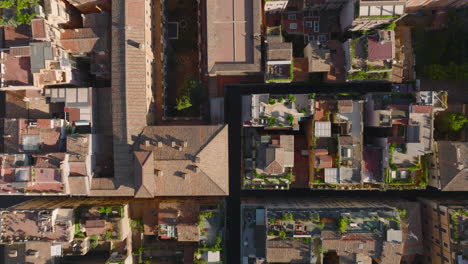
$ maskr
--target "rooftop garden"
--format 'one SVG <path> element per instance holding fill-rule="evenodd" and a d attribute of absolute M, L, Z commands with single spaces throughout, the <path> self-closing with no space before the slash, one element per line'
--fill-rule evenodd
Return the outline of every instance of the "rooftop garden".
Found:
<path fill-rule="evenodd" d="M 351 69 L 347 76 L 348 80 L 389 80 L 392 67 L 392 63 L 385 61 L 371 61 L 367 60 L 368 53 L 368 49 L 367 36 L 371 34 L 378 34 L 374 31 L 364 31 L 361 36 L 350 40 L 350 57 Z"/>
<path fill-rule="evenodd" d="M 266 81 L 267 83 L 284 82 L 282 83 L 291 82 L 294 78 L 294 68 L 292 60 L 290 64 L 271 64 L 267 65 Z"/>
<path fill-rule="evenodd" d="M 267 27 L 267 37 L 272 38 L 270 37 L 277 38 L 282 38 L 282 27 L 280 24 L 279 26 L 269 27 Z"/>
<path fill-rule="evenodd" d="M 248 189 L 289 189 L 289 186 L 292 181 L 294 177 L 291 170 L 288 171 L 281 175 L 267 175 L 262 173 L 258 173 L 255 169 L 253 172 L 254 177 L 252 179 L 248 179 L 244 178 L 243 181 L 243 188 Z"/>
<path fill-rule="evenodd" d="M 451 238 L 452 238 L 455 244 L 458 244 L 465 238 L 461 237 L 462 232 L 461 232 L 460 228 L 463 223 L 461 225 L 460 221 L 465 221 L 467 220 L 462 220 L 467 217 L 468 217 L 468 211 L 462 209 L 458 209 L 453 211 L 450 215 L 451 231 L 450 229 L 451 234 Z"/>
<path fill-rule="evenodd" d="M 91 248 L 94 248 L 98 246 L 99 241 L 103 241 L 120 240 L 120 229 L 121 219 L 125 213 L 124 206 L 105 206 L 101 207 L 80 207 L 75 210 L 74 235 L 75 238 L 82 239 L 88 237 L 90 241 Z M 105 220 L 105 226 L 102 227 L 103 231 L 98 234 L 88 235 L 86 228 L 86 220 Z"/>
<path fill-rule="evenodd" d="M 223 229 L 224 223 L 224 208 L 222 204 L 218 204 L 215 210 L 201 210 L 198 217 L 198 226 L 200 230 L 201 236 L 201 241 L 198 248 L 195 252 L 193 261 L 197 264 L 202 264 L 207 263 L 207 260 L 203 258 L 205 252 L 211 251 L 212 252 L 219 252 L 223 253 L 224 244 L 225 242 L 221 233 Z"/>
<path fill-rule="evenodd" d="M 334 231 L 340 234 L 361 232 L 374 233 L 381 233 L 388 229 L 400 229 L 400 219 L 404 217 L 397 211 L 378 211 L 364 213 L 361 211 L 352 211 L 334 212 L 309 210 L 298 210 L 296 211 L 282 211 L 268 212 L 268 234 L 269 239 L 298 239 L 309 238 L 319 236 L 322 230 L 327 230 Z"/>

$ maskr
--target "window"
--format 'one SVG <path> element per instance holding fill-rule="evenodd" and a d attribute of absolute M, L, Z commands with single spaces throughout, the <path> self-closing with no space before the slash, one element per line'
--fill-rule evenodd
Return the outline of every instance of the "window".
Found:
<path fill-rule="evenodd" d="M 439 229 L 444 233 L 448 232 L 447 231 L 446 229 L 442 228 Z"/>
<path fill-rule="evenodd" d="M 319 41 L 326 41 L 327 40 L 327 36 L 325 35 L 319 35 L 318 38 Z"/>
<path fill-rule="evenodd" d="M 314 21 L 314 32 L 319 32 L 319 21 Z"/>
<path fill-rule="evenodd" d="M 297 23 L 291 23 L 290 25 L 290 29 L 294 30 L 297 29 Z"/>
<path fill-rule="evenodd" d="M 308 35 L 308 38 L 309 42 L 314 41 L 315 40 L 315 36 L 313 35 Z"/>
<path fill-rule="evenodd" d="M 288 14 L 288 20 L 296 20 L 296 14 Z"/>
<path fill-rule="evenodd" d="M 311 21 L 305 21 L 305 26 L 311 28 L 313 27 L 313 22 Z"/>
<path fill-rule="evenodd" d="M 448 248 L 448 244 L 444 242 L 443 245 L 444 243 L 444 247 Z"/>

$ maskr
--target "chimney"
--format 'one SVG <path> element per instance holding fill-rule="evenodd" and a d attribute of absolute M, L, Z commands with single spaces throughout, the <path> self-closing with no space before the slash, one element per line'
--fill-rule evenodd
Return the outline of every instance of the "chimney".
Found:
<path fill-rule="evenodd" d="M 163 176 L 163 171 L 156 169 L 154 169 L 154 174 L 157 176 Z"/>
<path fill-rule="evenodd" d="M 175 148 L 174 147 L 176 146 L 176 142 L 174 141 L 171 142 L 171 147 Z"/>
<path fill-rule="evenodd" d="M 177 146 L 178 151 L 182 151 L 183 150 L 182 146 Z"/>
<path fill-rule="evenodd" d="M 199 173 L 200 172 L 200 168 L 198 166 L 194 166 L 193 168 L 194 172 Z"/>
<path fill-rule="evenodd" d="M 186 148 L 187 148 L 188 144 L 188 142 L 186 141 L 183 142 L 183 147 Z"/>
<path fill-rule="evenodd" d="M 186 173 L 182 173 L 182 175 L 181 175 L 184 180 L 188 179 L 188 174 Z"/>
<path fill-rule="evenodd" d="M 161 148 L 163 145 L 162 141 L 158 141 L 156 144 L 158 148 Z"/>
<path fill-rule="evenodd" d="M 201 157 L 197 156 L 195 158 L 195 163 L 198 164 L 200 163 L 200 158 Z"/>
<path fill-rule="evenodd" d="M 148 147 L 150 146 L 150 141 L 149 140 L 145 140 L 145 146 Z"/>

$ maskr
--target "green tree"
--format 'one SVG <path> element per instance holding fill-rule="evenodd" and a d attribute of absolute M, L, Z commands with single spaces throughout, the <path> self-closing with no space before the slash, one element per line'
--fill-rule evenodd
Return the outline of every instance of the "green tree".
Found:
<path fill-rule="evenodd" d="M 176 99 L 176 109 L 180 111 L 181 110 L 188 108 L 192 106 L 191 100 L 189 96 L 182 96 Z"/>
<path fill-rule="evenodd" d="M 273 116 L 269 118 L 268 121 L 269 126 L 271 127 L 275 125 L 277 120 L 275 116 L 274 118 Z"/>
<path fill-rule="evenodd" d="M 185 81 L 184 88 L 178 98 L 176 98 L 176 104 L 175 108 L 180 111 L 181 110 L 192 107 L 194 105 L 192 104 L 196 104 L 200 101 L 202 94 L 203 88 L 202 83 L 198 80 L 197 80 L 192 77 L 188 77 Z"/>
<path fill-rule="evenodd" d="M 285 239 L 286 239 L 286 233 L 284 231 L 280 231 L 278 235 L 280 237 L 278 238 Z"/>
<path fill-rule="evenodd" d="M 349 222 L 347 218 L 341 217 L 338 221 L 338 231 L 341 233 L 345 233 L 348 228 Z"/>
<path fill-rule="evenodd" d="M 13 6 L 14 5 L 14 1 L 12 0 L 2 0 L 4 1 L 0 1 L 0 8 L 9 8 Z"/>
<path fill-rule="evenodd" d="M 393 22 L 391 23 L 384 28 L 387 30 L 395 30 L 396 26 L 396 24 L 397 23 Z"/>
<path fill-rule="evenodd" d="M 296 101 L 296 97 L 291 94 L 288 94 L 288 99 L 290 103 L 292 103 Z"/>
<path fill-rule="evenodd" d="M 464 125 L 468 122 L 468 120 L 462 113 L 454 112 L 447 112 L 440 114 L 436 117 L 435 124 L 437 130 L 443 133 L 456 132 L 457 132 L 462 129 Z"/>
<path fill-rule="evenodd" d="M 292 115 L 288 115 L 287 118 L 287 122 L 291 124 L 292 124 L 294 120 L 294 116 Z"/>

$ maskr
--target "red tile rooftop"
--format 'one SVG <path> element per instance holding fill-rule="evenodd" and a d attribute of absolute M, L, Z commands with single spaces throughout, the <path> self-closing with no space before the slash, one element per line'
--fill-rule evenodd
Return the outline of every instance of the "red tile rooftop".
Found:
<path fill-rule="evenodd" d="M 363 171 L 364 173 L 368 173 L 372 176 L 380 175 L 380 158 L 382 154 L 380 153 L 382 152 L 377 149 L 373 148 L 365 147 L 363 153 Z"/>
<path fill-rule="evenodd" d="M 61 177 L 60 172 L 58 169 L 46 168 L 33 168 L 32 171 L 32 175 L 35 175 L 35 182 L 42 183 L 61 183 Z"/>
<path fill-rule="evenodd" d="M 74 163 L 69 163 L 70 173 L 71 176 L 86 176 L 87 174 L 86 163 L 84 162 L 72 162 Z"/>
<path fill-rule="evenodd" d="M 392 41 L 379 41 L 378 36 L 369 36 L 368 39 L 368 59 L 371 60 L 384 60 L 393 59 L 394 57 L 394 47 L 395 43 Z"/>
<path fill-rule="evenodd" d="M 31 26 L 27 25 L 21 25 L 17 27 L 11 26 L 5 26 L 0 29 L 4 31 L 3 38 L 3 48 L 7 48 L 15 46 L 27 46 L 31 40 Z"/>
<path fill-rule="evenodd" d="M 2 175 L 3 181 L 7 182 L 8 183 L 15 182 L 15 168 L 3 168 L 3 172 Z"/>
<path fill-rule="evenodd" d="M 25 239 L 32 240 L 50 240 L 61 241 L 65 242 L 70 240 L 70 223 L 63 222 L 59 223 L 57 222 L 53 226 L 51 215 L 45 216 L 39 216 L 38 212 L 17 212 L 7 212 L 2 214 L 2 223 L 7 225 L 7 228 L 2 228 L 2 239 L 5 241 L 16 241 Z"/>
<path fill-rule="evenodd" d="M 4 61 L 5 73 L 2 75 L 5 80 L 5 85 L 8 86 L 13 85 L 11 86 L 24 85 L 33 85 L 33 79 L 31 71 L 30 57 L 25 56 L 19 57 L 13 56 L 11 51 L 5 51 L 4 53 L 5 57 Z"/>
<path fill-rule="evenodd" d="M 322 155 L 318 156 L 319 160 L 320 160 L 319 163 L 318 168 L 332 168 L 333 166 L 333 157 L 329 155 Z"/>
<path fill-rule="evenodd" d="M 411 112 L 414 113 L 431 113 L 432 111 L 432 106 L 428 105 L 412 105 L 411 108 Z"/>
<path fill-rule="evenodd" d="M 43 19 L 33 19 L 31 22 L 32 33 L 32 37 L 35 39 L 45 39 L 47 36 L 46 31 L 46 27 L 45 20 Z"/>
<path fill-rule="evenodd" d="M 87 53 L 93 51 L 98 44 L 99 40 L 99 38 L 87 38 L 85 39 L 67 39 L 61 40 L 61 43 L 63 47 L 73 53 Z"/>
<path fill-rule="evenodd" d="M 65 158 L 65 153 L 51 153 L 53 154 L 41 155 L 33 155 L 33 156 L 35 160 L 34 166 L 38 168 L 60 168 L 61 162 L 63 162 Z"/>
<path fill-rule="evenodd" d="M 60 183 L 36 183 L 31 186 L 26 188 L 26 191 L 33 192 L 60 193 L 62 193 L 64 190 L 64 184 Z"/>

